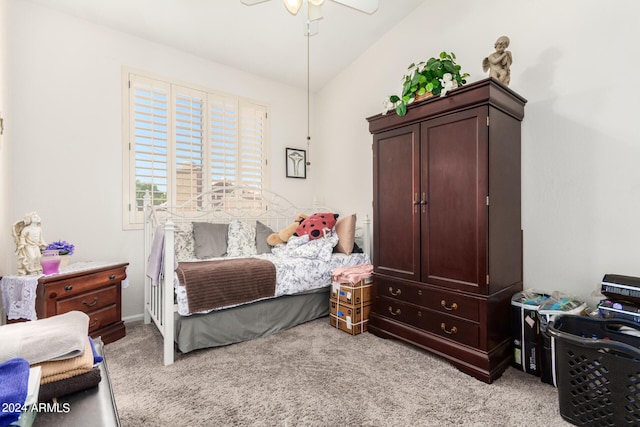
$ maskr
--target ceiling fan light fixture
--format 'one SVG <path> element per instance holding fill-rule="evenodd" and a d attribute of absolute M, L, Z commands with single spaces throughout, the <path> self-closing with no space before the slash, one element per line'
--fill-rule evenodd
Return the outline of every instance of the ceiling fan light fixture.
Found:
<path fill-rule="evenodd" d="M 293 15 L 296 15 L 300 9 L 302 5 L 302 0 L 284 0 L 284 4 L 287 11 Z"/>
<path fill-rule="evenodd" d="M 323 17 L 321 7 L 310 2 L 307 6 L 308 6 L 308 20 L 310 21 L 314 21 L 318 20 L 323 19 Z"/>
<path fill-rule="evenodd" d="M 308 0 L 309 3 L 315 6 L 321 6 L 324 2 L 324 0 Z"/>

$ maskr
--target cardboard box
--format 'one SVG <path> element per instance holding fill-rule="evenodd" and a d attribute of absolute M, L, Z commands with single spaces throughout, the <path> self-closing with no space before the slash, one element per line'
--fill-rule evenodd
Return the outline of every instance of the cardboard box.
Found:
<path fill-rule="evenodd" d="M 338 300 L 342 303 L 358 305 L 361 304 L 369 304 L 372 299 L 372 288 L 373 282 L 371 277 L 366 279 L 362 280 L 355 284 L 349 283 L 341 283 L 336 281 L 332 281 L 331 292 L 331 298 Z"/>
<path fill-rule="evenodd" d="M 366 331 L 367 329 L 368 320 L 371 309 L 371 304 L 360 304 L 356 305 L 340 303 L 340 301 L 335 299 L 330 299 L 330 325 L 346 332 L 352 335 L 356 335 Z"/>

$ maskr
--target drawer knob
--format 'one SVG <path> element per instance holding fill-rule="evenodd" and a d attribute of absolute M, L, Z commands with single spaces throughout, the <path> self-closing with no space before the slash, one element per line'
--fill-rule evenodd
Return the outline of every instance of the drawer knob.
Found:
<path fill-rule="evenodd" d="M 65 291 L 70 291 L 74 288 L 73 287 L 72 285 L 68 285 L 64 287 Z"/>
<path fill-rule="evenodd" d="M 458 306 L 457 303 L 453 303 L 449 306 L 447 306 L 447 304 L 445 300 L 441 300 L 441 306 L 446 310 L 450 311 L 457 310 Z"/>
<path fill-rule="evenodd" d="M 115 274 L 110 274 L 109 276 L 109 280 L 114 280 L 116 276 Z"/>
<path fill-rule="evenodd" d="M 445 323 L 441 323 L 440 328 L 441 326 L 441 330 L 445 332 L 447 334 L 452 335 L 457 333 L 457 327 L 454 326 L 449 330 L 446 329 L 446 325 Z"/>
<path fill-rule="evenodd" d="M 394 316 L 401 314 L 401 309 L 399 308 L 394 312 L 393 308 L 390 306 L 389 305 L 388 309 L 391 315 L 392 314 Z"/>
<path fill-rule="evenodd" d="M 392 296 L 397 296 L 401 295 L 401 289 L 396 289 L 398 290 L 394 292 L 393 287 L 389 287 L 389 291 Z"/>
<path fill-rule="evenodd" d="M 85 306 L 91 307 L 97 304 L 99 297 L 95 296 L 92 303 L 88 303 L 86 300 L 82 300 L 82 304 L 87 305 Z"/>
<path fill-rule="evenodd" d="M 91 328 L 95 326 L 99 321 L 99 319 L 98 318 L 94 318 L 94 320 L 90 325 L 89 323 L 89 328 Z"/>

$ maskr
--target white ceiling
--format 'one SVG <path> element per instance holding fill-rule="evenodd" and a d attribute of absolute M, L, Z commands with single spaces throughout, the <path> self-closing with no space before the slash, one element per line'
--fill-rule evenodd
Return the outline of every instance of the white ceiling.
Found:
<path fill-rule="evenodd" d="M 304 8 L 294 17 L 284 9 L 282 0 L 272 0 L 252 6 L 243 5 L 239 0 L 29 0 L 34 3 L 152 41 L 167 45 L 224 64 L 294 86 L 306 88 L 307 78 L 307 59 Z M 319 21 L 319 33 L 310 39 L 311 91 L 317 91 L 359 56 L 372 44 L 420 5 L 425 0 L 380 0 L 379 10 L 369 15 L 329 0 L 322 5 L 324 19 Z"/>

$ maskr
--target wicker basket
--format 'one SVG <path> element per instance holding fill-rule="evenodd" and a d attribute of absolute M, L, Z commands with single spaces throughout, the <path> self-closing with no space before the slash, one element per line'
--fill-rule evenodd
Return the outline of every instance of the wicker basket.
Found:
<path fill-rule="evenodd" d="M 417 93 L 414 99 L 414 102 L 417 102 L 434 96 L 433 93 L 427 91 L 427 92 L 423 93 L 425 94 L 419 95 Z"/>

